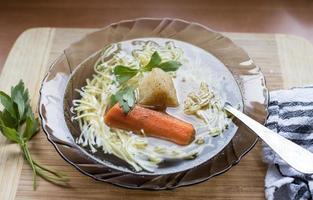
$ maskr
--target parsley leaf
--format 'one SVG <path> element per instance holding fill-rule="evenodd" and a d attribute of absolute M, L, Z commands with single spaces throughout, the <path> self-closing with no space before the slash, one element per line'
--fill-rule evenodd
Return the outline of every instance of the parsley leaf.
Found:
<path fill-rule="evenodd" d="M 12 128 L 16 127 L 18 122 L 17 121 L 16 119 L 12 118 L 12 117 L 9 112 L 5 109 L 1 112 L 0 113 L 0 119 L 4 121 L 3 122 L 4 126 L 11 128 Z"/>
<path fill-rule="evenodd" d="M 20 81 L 16 86 L 12 87 L 11 88 L 11 96 L 13 100 L 17 94 L 20 93 L 22 94 L 24 102 L 27 103 L 29 102 L 29 96 L 28 91 L 29 90 L 25 89 L 25 86 L 23 82 L 24 81 Z"/>
<path fill-rule="evenodd" d="M 129 112 L 132 107 L 133 109 L 133 107 L 135 103 L 135 99 L 134 90 L 132 88 L 128 88 L 122 96 L 122 99 L 119 99 L 119 102 L 120 104 L 123 109 L 124 113 L 128 113 Z"/>
<path fill-rule="evenodd" d="M 26 119 L 26 125 L 25 129 L 23 133 L 23 138 L 28 141 L 29 140 L 37 133 L 39 129 L 38 124 L 38 123 L 37 119 L 31 118 L 33 117 L 28 116 Z"/>
<path fill-rule="evenodd" d="M 166 72 L 172 71 L 176 71 L 181 65 L 181 63 L 177 61 L 167 61 L 162 63 L 161 57 L 160 56 L 156 50 L 152 55 L 150 60 L 148 64 L 142 68 L 142 71 L 150 71 L 154 68 L 159 68 Z"/>
<path fill-rule="evenodd" d="M 109 102 L 110 107 L 111 107 L 116 104 L 119 100 L 120 99 L 122 99 L 122 97 L 125 91 L 122 89 L 118 91 L 114 94 L 112 95 L 111 96 Z"/>
<path fill-rule="evenodd" d="M 18 133 L 14 128 L 10 128 L 2 125 L 2 122 L 0 122 L 0 129 L 4 136 L 8 139 L 13 142 L 18 143 L 20 142 L 19 134 Z"/>
<path fill-rule="evenodd" d="M 19 119 L 22 120 L 24 119 L 24 114 L 26 106 L 22 95 L 21 92 L 18 92 L 14 98 L 13 99 L 14 102 L 17 106 L 18 113 L 19 115 Z"/>
<path fill-rule="evenodd" d="M 148 64 L 145 66 L 144 66 L 142 70 L 145 71 L 150 71 L 161 63 L 161 58 L 157 51 L 155 51 L 152 55 L 150 60 Z"/>
<path fill-rule="evenodd" d="M 152 55 L 150 60 L 148 64 L 140 69 L 136 69 L 129 67 L 121 65 L 116 66 L 113 70 L 113 74 L 115 75 L 116 79 L 119 83 L 120 84 L 122 84 L 126 82 L 130 79 L 135 76 L 140 72 L 146 72 L 150 71 L 154 68 L 159 68 L 165 71 L 166 72 L 172 71 L 176 71 L 181 65 L 181 63 L 177 61 L 167 61 L 162 63 L 162 60 L 160 56 L 156 50 Z"/>
<path fill-rule="evenodd" d="M 113 73 L 116 77 L 117 81 L 121 84 L 127 81 L 136 75 L 139 71 L 140 70 L 129 68 L 131 67 L 121 66 L 123 65 L 119 65 L 115 67 L 114 66 Z"/>
<path fill-rule="evenodd" d="M 24 84 L 21 80 L 15 87 L 11 87 L 11 97 L 13 101 L 17 106 L 17 111 L 19 118 L 20 121 L 24 121 L 26 116 L 25 115 L 25 114 L 27 107 L 30 107 L 29 103 L 29 99 L 28 90 L 26 89 L 25 88 Z"/>
<path fill-rule="evenodd" d="M 172 71 L 176 71 L 181 65 L 181 63 L 177 61 L 169 61 L 162 63 L 160 65 L 156 66 L 166 72 Z"/>
<path fill-rule="evenodd" d="M 127 87 L 118 91 L 113 95 L 110 98 L 110 106 L 112 106 L 118 102 L 119 104 L 123 110 L 125 114 L 127 113 L 134 107 L 135 103 L 135 98 L 134 89 L 131 87 Z"/>
<path fill-rule="evenodd" d="M 10 97 L 2 91 L 0 91 L 0 101 L 1 103 L 11 116 L 12 118 L 17 119 L 17 114 L 14 107 L 14 103 Z"/>

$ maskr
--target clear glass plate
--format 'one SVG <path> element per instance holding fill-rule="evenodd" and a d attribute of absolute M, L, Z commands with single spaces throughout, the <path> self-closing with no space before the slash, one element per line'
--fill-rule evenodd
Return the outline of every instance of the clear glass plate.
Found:
<path fill-rule="evenodd" d="M 52 65 L 42 84 L 39 105 L 39 109 L 43 128 L 49 140 L 64 159 L 85 174 L 98 180 L 115 184 L 123 187 L 143 189 L 168 189 L 200 182 L 222 173 L 240 161 L 241 157 L 247 153 L 257 142 L 257 136 L 241 123 L 234 119 L 234 126 L 223 138 L 219 138 L 214 148 L 203 153 L 193 161 L 187 161 L 177 165 L 161 168 L 154 173 L 141 172 L 137 173 L 129 169 L 125 163 L 118 161 L 114 156 L 110 156 L 99 153 L 93 154 L 75 143 L 75 138 L 80 135 L 80 131 L 76 124 L 70 121 L 71 115 L 70 110 L 73 98 L 77 98 L 78 93 L 74 92 L 75 88 L 80 88 L 85 84 L 85 80 L 93 74 L 92 66 L 99 55 L 99 51 L 107 44 L 135 39 L 159 38 L 159 40 L 175 40 L 187 49 L 190 49 L 190 54 L 209 64 L 208 71 L 216 77 L 224 77 L 219 80 L 221 87 L 221 93 L 225 95 L 226 100 L 240 106 L 244 112 L 261 123 L 265 121 L 267 114 L 268 91 L 265 86 L 264 77 L 260 70 L 243 50 L 226 37 L 199 24 L 175 19 L 158 19 L 142 18 L 138 19 L 118 22 L 86 36 L 66 49 Z"/>

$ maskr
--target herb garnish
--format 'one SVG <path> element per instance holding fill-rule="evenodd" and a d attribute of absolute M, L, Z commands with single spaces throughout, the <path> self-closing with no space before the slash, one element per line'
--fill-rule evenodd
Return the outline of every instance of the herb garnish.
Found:
<path fill-rule="evenodd" d="M 157 51 L 155 51 L 152 55 L 150 60 L 147 65 L 144 66 L 139 69 L 137 69 L 125 66 L 119 65 L 115 67 L 114 66 L 113 73 L 115 76 L 117 81 L 121 84 L 125 83 L 127 81 L 138 74 L 140 72 L 146 72 L 150 71 L 154 68 L 159 68 L 166 72 L 172 71 L 176 71 L 181 65 L 181 63 L 177 61 L 170 61 L 162 62 L 161 58 Z"/>
<path fill-rule="evenodd" d="M 114 66 L 113 73 L 115 76 L 117 81 L 121 84 L 125 83 L 127 81 L 136 75 L 139 71 L 138 69 L 133 69 L 125 66 L 119 65 L 115 67 Z"/>
<path fill-rule="evenodd" d="M 147 65 L 144 66 L 139 69 L 129 67 L 120 65 L 114 67 L 113 72 L 119 84 L 121 85 L 125 83 L 130 79 L 135 76 L 139 73 L 151 71 L 154 68 L 159 68 L 166 72 L 175 71 L 181 66 L 181 63 L 177 61 L 170 61 L 162 62 L 162 60 L 160 56 L 156 50 L 152 55 L 150 60 Z M 135 102 L 134 88 L 128 87 L 125 88 L 120 90 L 115 94 L 112 95 L 110 99 L 110 104 L 111 106 L 117 102 L 119 102 L 124 112 L 124 113 L 128 113 L 133 106 L 134 106 Z"/>
<path fill-rule="evenodd" d="M 110 100 L 110 105 L 112 106 L 116 103 L 118 102 L 122 108 L 125 114 L 129 112 L 132 107 L 134 106 L 135 102 L 135 98 L 134 89 L 131 87 L 127 87 L 125 88 L 120 90 L 113 95 L 111 95 Z"/>
<path fill-rule="evenodd" d="M 152 55 L 150 60 L 148 64 L 141 69 L 146 72 L 146 71 L 150 71 L 154 68 L 161 68 L 162 70 L 167 72 L 172 71 L 176 71 L 181 65 L 181 63 L 177 61 L 170 61 L 162 62 L 161 58 L 157 51 L 155 51 Z"/>
<path fill-rule="evenodd" d="M 0 131 L 6 138 L 12 142 L 19 144 L 25 158 L 31 166 L 33 173 L 33 185 L 34 191 L 36 188 L 36 175 L 40 176 L 44 179 L 58 185 L 67 186 L 69 179 L 63 174 L 47 168 L 41 165 L 36 161 L 32 157 L 29 150 L 28 143 L 31 139 L 39 130 L 39 123 L 37 118 L 35 118 L 30 105 L 29 95 L 28 91 L 25 87 L 23 81 L 20 81 L 16 86 L 11 88 L 11 97 L 2 91 L 0 91 L 0 102 L 4 108 L 0 113 Z"/>
<path fill-rule="evenodd" d="M 147 65 L 143 67 L 143 71 L 150 71 L 161 63 L 161 61 L 162 61 L 160 56 L 156 50 L 152 55 L 150 60 Z"/>

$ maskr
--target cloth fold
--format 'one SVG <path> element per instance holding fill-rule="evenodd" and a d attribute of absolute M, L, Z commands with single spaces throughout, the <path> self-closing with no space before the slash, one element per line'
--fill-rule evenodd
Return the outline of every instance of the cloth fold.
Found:
<path fill-rule="evenodd" d="M 284 90 L 274 91 L 270 93 L 270 100 L 268 109 L 269 115 L 266 126 L 272 130 L 300 145 L 312 152 L 313 152 L 313 86 L 308 86 L 306 87 L 299 87 L 288 90 Z M 270 148 L 265 144 L 263 144 L 263 151 L 264 161 L 269 164 L 268 170 L 265 179 L 265 195 L 268 200 L 283 200 L 287 199 L 298 200 L 305 200 L 313 198 L 313 175 L 303 174 L 293 169 L 287 164 Z M 309 165 L 313 165 L 313 163 L 306 163 Z"/>

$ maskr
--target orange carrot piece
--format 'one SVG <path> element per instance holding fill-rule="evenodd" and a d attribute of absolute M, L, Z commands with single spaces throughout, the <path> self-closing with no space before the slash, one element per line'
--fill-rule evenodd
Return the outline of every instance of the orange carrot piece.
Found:
<path fill-rule="evenodd" d="M 149 109 L 136 105 L 129 113 L 125 114 L 119 104 L 117 103 L 109 110 L 105 116 L 104 121 L 108 126 L 134 132 L 138 134 L 143 130 L 146 135 L 164 139 L 175 143 L 181 145 L 187 145 L 191 143 L 194 139 L 195 135 L 195 131 L 192 124 L 183 121 L 167 114 L 153 110 Z"/>

